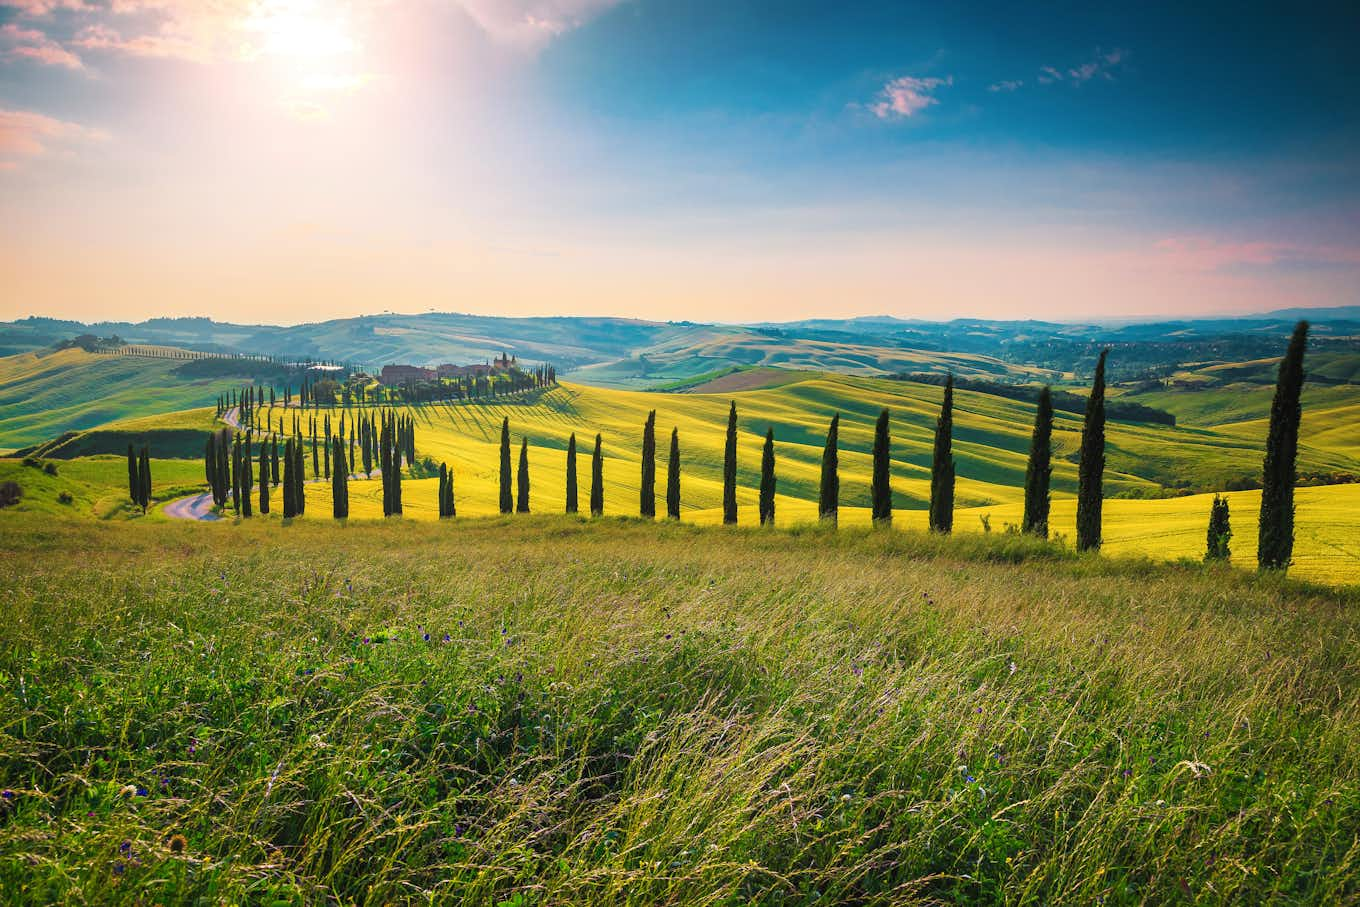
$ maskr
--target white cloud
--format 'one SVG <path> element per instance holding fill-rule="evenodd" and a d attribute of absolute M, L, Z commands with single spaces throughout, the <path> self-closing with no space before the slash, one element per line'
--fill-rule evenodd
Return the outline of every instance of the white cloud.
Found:
<path fill-rule="evenodd" d="M 1024 80 L 1002 80 L 988 86 L 988 91 L 995 93 L 1007 93 L 1015 91 L 1024 86 Z"/>
<path fill-rule="evenodd" d="M 939 88 L 953 85 L 953 77 L 940 78 L 932 77 L 924 78 L 902 76 L 887 83 L 879 92 L 878 99 L 867 108 L 878 118 L 886 120 L 908 118 L 939 102 L 932 93 Z"/>
<path fill-rule="evenodd" d="M 555 38 L 578 27 L 619 4 L 623 0 L 455 0 L 482 30 L 499 43 L 530 51 L 538 50 Z"/>

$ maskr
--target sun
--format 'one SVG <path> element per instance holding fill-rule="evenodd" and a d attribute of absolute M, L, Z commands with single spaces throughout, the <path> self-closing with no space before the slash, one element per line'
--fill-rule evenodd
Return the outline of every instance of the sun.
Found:
<path fill-rule="evenodd" d="M 350 3 L 318 0 L 265 0 L 256 6 L 243 25 L 248 38 L 249 56 L 267 65 L 277 81 L 280 94 L 288 106 L 311 110 L 327 105 L 339 94 L 349 93 L 363 86 L 368 78 L 364 65 L 363 50 Z"/>

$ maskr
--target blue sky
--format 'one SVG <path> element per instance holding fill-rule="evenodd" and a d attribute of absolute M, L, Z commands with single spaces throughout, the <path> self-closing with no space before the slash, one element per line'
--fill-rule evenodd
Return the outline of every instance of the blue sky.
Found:
<path fill-rule="evenodd" d="M 654 2 L 650 0 L 0 0 L 0 281 L 0 317 L 196 314 L 285 322 L 387 309 L 740 320 L 871 314 L 1063 318 L 1239 312 L 1360 301 L 1360 6 L 1339 3 L 1302 9 L 1228 4 L 987 4 Z"/>

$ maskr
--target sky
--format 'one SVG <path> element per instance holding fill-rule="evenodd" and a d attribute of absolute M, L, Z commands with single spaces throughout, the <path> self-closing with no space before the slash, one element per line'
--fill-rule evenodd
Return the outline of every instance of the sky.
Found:
<path fill-rule="evenodd" d="M 239 322 L 294 323 L 382 311 L 611 316 L 729 322 L 868 315 L 1066 319 L 1236 314 L 1302 306 L 1360 305 L 1360 4 L 1336 4 L 769 2 L 669 0 L 0 0 L 0 320 L 39 315 L 95 320 L 200 315 Z"/>

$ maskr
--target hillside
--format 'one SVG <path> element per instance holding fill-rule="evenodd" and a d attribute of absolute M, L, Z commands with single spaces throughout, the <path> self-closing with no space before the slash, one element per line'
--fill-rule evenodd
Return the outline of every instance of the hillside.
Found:
<path fill-rule="evenodd" d="M 495 511 L 498 448 L 501 419 L 508 418 L 515 445 L 528 438 L 534 507 L 537 512 L 560 512 L 564 506 L 565 451 L 570 433 L 577 433 L 584 486 L 588 458 L 597 431 L 604 437 L 606 513 L 634 515 L 638 510 L 641 426 L 652 408 L 658 415 L 658 449 L 664 463 L 671 427 L 678 427 L 683 468 L 683 513 L 688 522 L 720 522 L 722 448 L 729 401 L 736 400 L 739 415 L 739 500 L 742 523 L 754 522 L 759 452 L 767 426 L 774 426 L 778 462 L 778 522 L 787 526 L 814 520 L 825 428 L 833 413 L 841 413 L 842 522 L 849 527 L 867 523 L 872 423 L 884 406 L 891 408 L 893 441 L 892 481 L 898 525 L 922 528 L 928 501 L 932 438 L 942 390 L 922 383 L 821 375 L 752 390 L 721 393 L 658 394 L 568 384 L 532 396 L 527 401 L 476 405 L 434 405 L 405 409 L 417 421 L 417 455 L 449 464 L 455 474 L 459 513 L 464 516 L 488 516 Z M 1199 557 L 1209 500 L 1205 493 L 1259 474 L 1263 432 L 1111 422 L 1108 433 L 1106 552 L 1158 557 Z M 959 390 L 955 402 L 955 456 L 958 475 L 957 526 L 962 533 L 984 530 L 984 519 L 996 533 L 1019 521 L 1033 405 L 980 392 Z M 1331 582 L 1360 582 L 1360 484 L 1301 489 L 1299 498 L 1298 574 Z M 183 445 L 174 446 L 178 434 L 151 434 L 153 454 L 199 456 L 210 410 L 122 422 L 75 436 L 50 449 L 50 456 L 100 451 L 118 454 L 132 438 L 147 434 L 185 432 Z M 1072 413 L 1058 413 L 1055 428 L 1054 531 L 1072 537 L 1080 417 Z M 1337 433 L 1315 427 L 1328 417 L 1322 412 L 1305 411 L 1301 472 L 1360 473 L 1360 464 L 1346 448 L 1330 446 Z M 1233 493 L 1236 563 L 1250 564 L 1254 556 L 1255 492 Z M 406 480 L 406 514 L 413 519 L 434 519 L 436 479 Z M 351 489 L 352 513 L 357 518 L 380 516 L 380 482 L 356 482 Z M 329 487 L 323 482 L 310 487 L 311 514 L 329 514 Z M 125 483 L 122 460 L 115 457 L 105 461 L 115 491 Z M 285 414 L 275 409 L 270 424 Z"/>
<path fill-rule="evenodd" d="M 56 438 L 63 433 L 92 428 L 114 421 L 206 406 L 234 382 L 228 374 L 210 377 L 185 376 L 186 361 L 132 356 L 92 354 L 76 348 L 54 352 L 21 354 L 0 359 L 0 451 L 18 449 Z"/>
<path fill-rule="evenodd" d="M 1360 807 L 1360 603 L 1351 597 L 1199 566 L 1178 569 L 1077 557 L 1011 537 L 942 540 L 918 533 L 714 531 L 538 516 L 437 525 L 359 522 L 343 528 L 309 517 L 290 526 L 43 522 L 0 534 L 0 557 L 25 569 L 0 571 L 7 626 L 0 644 L 1 711 L 0 890 L 10 902 L 309 903 L 323 894 L 339 903 L 622 904 L 1182 903 L 1194 891 L 1211 903 L 1352 903 L 1360 894 L 1354 823 Z"/>

